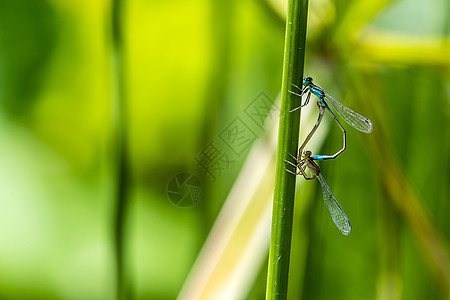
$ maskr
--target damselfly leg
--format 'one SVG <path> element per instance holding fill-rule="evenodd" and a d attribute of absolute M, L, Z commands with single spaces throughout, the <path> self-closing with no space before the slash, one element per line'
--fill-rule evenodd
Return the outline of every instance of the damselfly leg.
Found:
<path fill-rule="evenodd" d="M 302 107 L 306 106 L 309 102 L 311 94 L 311 93 L 306 85 L 303 89 L 303 90 L 296 85 L 294 84 L 291 85 L 295 87 L 302 92 L 299 94 L 289 90 L 290 93 L 294 95 L 299 96 L 300 98 L 308 91 L 307 97 L 304 103 L 299 106 L 296 108 L 289 111 L 291 112 L 295 111 Z"/>

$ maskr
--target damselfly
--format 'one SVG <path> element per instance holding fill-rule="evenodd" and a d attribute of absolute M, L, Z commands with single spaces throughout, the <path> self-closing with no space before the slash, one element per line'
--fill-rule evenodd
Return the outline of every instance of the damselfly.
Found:
<path fill-rule="evenodd" d="M 332 193 L 327 183 L 321 173 L 318 165 L 314 161 L 311 151 L 305 151 L 303 154 L 303 158 L 300 160 L 291 155 L 295 159 L 297 164 L 293 163 L 289 161 L 285 160 L 285 162 L 290 164 L 299 169 L 299 172 L 293 172 L 285 168 L 286 171 L 292 174 L 297 175 L 303 175 L 304 179 L 310 180 L 318 177 L 322 189 L 324 202 L 333 221 L 339 230 L 345 235 L 350 234 L 351 230 L 351 225 L 349 220 L 344 211 Z M 306 172 L 306 168 L 308 168 L 310 172 L 310 176 Z"/>
<path fill-rule="evenodd" d="M 303 89 L 293 84 L 291 84 L 302 92 L 299 94 L 291 91 L 289 92 L 300 97 L 301 97 L 308 92 L 305 102 L 298 107 L 290 111 L 292 112 L 308 104 L 312 93 L 320 99 L 317 103 L 319 107 L 319 116 L 317 121 L 313 128 L 301 146 L 298 154 L 301 155 L 304 148 L 309 141 L 322 120 L 323 114 L 326 108 L 328 110 L 343 132 L 343 148 L 333 155 L 319 155 L 311 156 L 311 159 L 316 160 L 321 160 L 334 159 L 346 149 L 346 131 L 328 106 L 327 102 L 331 103 L 333 107 L 344 120 L 353 127 L 363 132 L 370 133 L 374 129 L 371 121 L 350 109 L 346 107 L 326 93 L 319 86 L 312 84 L 313 80 L 310 76 L 303 80 Z"/>

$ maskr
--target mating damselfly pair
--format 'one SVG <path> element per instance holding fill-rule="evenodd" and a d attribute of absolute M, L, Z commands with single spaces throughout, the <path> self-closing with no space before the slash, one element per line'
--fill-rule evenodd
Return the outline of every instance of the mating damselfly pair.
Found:
<path fill-rule="evenodd" d="M 351 225 L 349 219 L 332 193 L 327 183 L 321 173 L 320 168 L 314 161 L 317 160 L 325 160 L 334 159 L 346 149 L 346 131 L 328 105 L 329 102 L 337 113 L 349 124 L 360 131 L 368 133 L 372 132 L 373 126 L 371 121 L 343 105 L 326 93 L 318 86 L 314 84 L 312 77 L 308 77 L 303 80 L 303 89 L 293 84 L 301 93 L 289 92 L 295 95 L 301 97 L 307 93 L 305 102 L 298 107 L 291 110 L 292 112 L 308 104 L 312 93 L 319 98 L 317 104 L 319 108 L 319 116 L 314 126 L 299 149 L 298 157 L 291 156 L 296 160 L 296 164 L 286 160 L 285 162 L 290 164 L 299 169 L 299 172 L 293 172 L 287 169 L 285 170 L 295 175 L 301 175 L 308 180 L 318 178 L 322 189 L 324 201 L 330 215 L 335 224 L 344 235 L 350 234 L 351 230 Z M 322 120 L 325 109 L 329 112 L 337 123 L 343 133 L 343 146 L 339 151 L 332 155 L 312 155 L 311 151 L 303 151 L 320 124 Z M 306 174 L 308 169 L 310 175 Z"/>

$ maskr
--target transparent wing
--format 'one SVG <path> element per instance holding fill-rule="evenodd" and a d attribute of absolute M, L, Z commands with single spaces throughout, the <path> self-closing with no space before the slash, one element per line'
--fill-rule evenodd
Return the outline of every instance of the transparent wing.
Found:
<path fill-rule="evenodd" d="M 351 230 L 351 225 L 349 220 L 345 213 L 332 193 L 327 183 L 320 172 L 317 177 L 321 185 L 323 194 L 324 201 L 329 213 L 335 224 L 341 232 L 345 235 L 350 234 Z"/>
<path fill-rule="evenodd" d="M 368 133 L 372 132 L 373 128 L 372 122 L 368 119 L 364 117 L 350 109 L 346 107 L 336 100 L 329 95 L 325 93 L 325 97 L 326 101 L 330 103 L 338 114 L 349 124 L 353 127 L 360 131 Z"/>

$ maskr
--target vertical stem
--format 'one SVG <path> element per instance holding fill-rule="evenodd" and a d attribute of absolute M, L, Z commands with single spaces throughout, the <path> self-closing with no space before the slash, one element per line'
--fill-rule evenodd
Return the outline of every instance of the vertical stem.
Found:
<path fill-rule="evenodd" d="M 402 298 L 401 287 L 400 263 L 401 259 L 400 255 L 401 251 L 401 238 L 400 229 L 401 219 L 399 214 L 395 207 L 390 200 L 388 192 L 385 187 L 381 187 L 381 194 L 377 202 L 379 209 L 379 213 L 382 217 L 379 222 L 379 251 L 379 269 L 377 283 L 377 299 L 389 299 L 394 300 Z"/>
<path fill-rule="evenodd" d="M 208 29 L 210 37 L 211 58 L 206 82 L 205 99 L 202 117 L 203 115 L 202 135 L 199 141 L 199 150 L 203 148 L 213 139 L 216 128 L 216 123 L 221 105 L 225 99 L 230 75 L 231 34 L 233 26 L 235 0 L 220 1 L 214 0 L 210 0 L 208 4 L 210 8 L 209 25 Z M 212 223 L 211 208 L 211 201 L 200 201 L 197 205 L 198 212 L 204 216 L 201 219 L 202 236 L 206 238 Z M 205 182 L 203 199 L 211 199 L 215 197 L 213 189 L 209 186 L 208 182 Z"/>
<path fill-rule="evenodd" d="M 123 2 L 120 0 L 113 0 L 112 5 L 112 22 L 113 44 L 113 68 L 114 78 L 113 82 L 115 90 L 114 96 L 115 96 L 115 134 L 115 169 L 116 173 L 115 180 L 115 185 L 116 189 L 115 196 L 114 235 L 114 245 L 116 268 L 116 299 L 131 299 L 126 287 L 125 264 L 125 231 L 127 206 L 128 202 L 127 200 L 129 189 L 129 167 L 127 163 L 127 113 L 125 97 L 123 45 L 123 37 L 121 23 L 121 15 Z"/>
<path fill-rule="evenodd" d="M 285 165 L 284 160 L 292 160 L 289 154 L 295 155 L 297 151 L 300 115 L 300 109 L 292 113 L 288 111 L 300 105 L 302 99 L 287 92 L 291 87 L 291 82 L 301 87 L 303 75 L 305 49 L 308 0 L 288 0 L 288 8 L 286 24 L 283 73 L 282 77 L 281 102 L 278 139 L 276 177 L 273 204 L 271 238 L 269 256 L 268 271 L 266 293 L 266 299 L 286 299 L 287 295 L 289 268 L 289 262 L 295 190 L 295 176 L 285 171 Z"/>

